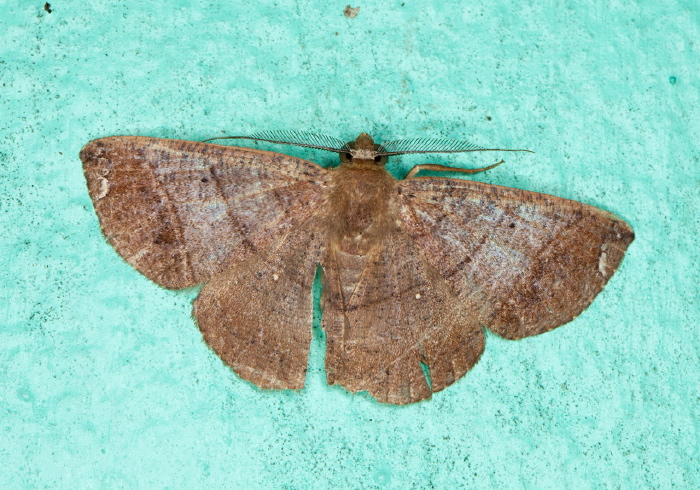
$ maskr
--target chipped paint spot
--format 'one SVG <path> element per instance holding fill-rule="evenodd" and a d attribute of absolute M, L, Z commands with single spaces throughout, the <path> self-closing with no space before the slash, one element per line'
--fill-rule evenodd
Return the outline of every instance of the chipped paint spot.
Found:
<path fill-rule="evenodd" d="M 344 11 L 345 18 L 346 17 L 350 19 L 355 18 L 358 14 L 360 10 L 360 7 L 356 7 L 354 8 L 349 5 L 347 5 Z"/>
<path fill-rule="evenodd" d="M 415 296 L 416 299 L 421 299 L 421 297 L 422 297 L 420 293 L 417 293 Z"/>
<path fill-rule="evenodd" d="M 278 274 L 274 274 L 272 275 L 273 281 L 278 281 L 279 277 L 279 275 Z"/>

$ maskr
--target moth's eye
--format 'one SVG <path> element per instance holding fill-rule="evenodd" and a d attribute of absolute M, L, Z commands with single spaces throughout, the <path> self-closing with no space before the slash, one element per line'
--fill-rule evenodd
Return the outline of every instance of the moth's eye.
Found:
<path fill-rule="evenodd" d="M 379 165 L 384 165 L 386 164 L 388 160 L 388 156 L 384 155 L 378 155 L 374 157 L 374 161 Z"/>
<path fill-rule="evenodd" d="M 352 157 L 353 158 L 351 154 L 346 152 L 347 153 L 340 153 L 340 161 L 346 163 L 352 161 Z"/>

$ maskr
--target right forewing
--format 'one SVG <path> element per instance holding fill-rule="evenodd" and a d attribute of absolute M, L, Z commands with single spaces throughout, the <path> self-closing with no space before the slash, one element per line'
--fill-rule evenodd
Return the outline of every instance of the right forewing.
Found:
<path fill-rule="evenodd" d="M 590 304 L 617 268 L 634 236 L 628 224 L 610 213 L 584 204 L 552 196 L 458 179 L 436 178 L 417 178 L 400 182 L 398 196 L 404 229 L 462 300 L 478 304 L 481 321 L 502 336 L 513 339 L 534 335 L 553 329 L 571 320 Z"/>

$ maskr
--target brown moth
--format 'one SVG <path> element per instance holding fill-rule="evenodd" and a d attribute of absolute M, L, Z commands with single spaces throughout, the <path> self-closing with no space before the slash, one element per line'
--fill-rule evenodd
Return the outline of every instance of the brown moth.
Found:
<path fill-rule="evenodd" d="M 205 283 L 194 305 L 194 315 L 208 345 L 241 377 L 262 388 L 301 389 L 304 385 L 312 326 L 312 287 L 318 263 L 323 267 L 322 326 L 326 335 L 326 370 L 328 384 L 338 383 L 352 392 L 366 391 L 382 403 L 405 404 L 425 399 L 461 378 L 478 360 L 484 348 L 484 326 L 508 339 L 519 339 L 549 331 L 574 319 L 590 304 L 616 270 L 634 236 L 629 224 L 608 212 L 581 203 L 542 194 L 454 178 L 414 177 L 419 170 L 475 172 L 436 165 L 418 165 L 401 181 L 384 169 L 388 156 L 409 153 L 487 151 L 471 143 L 448 140 L 404 140 L 378 145 L 364 132 L 351 144 L 326 136 L 295 132 L 263 132 L 246 138 L 323 149 L 340 153 L 342 164 L 327 169 L 308 161 L 274 152 L 196 142 L 140 137 L 111 137 L 91 141 L 80 152 L 89 189 L 104 235 L 126 262 L 163 287 L 177 289 Z"/>

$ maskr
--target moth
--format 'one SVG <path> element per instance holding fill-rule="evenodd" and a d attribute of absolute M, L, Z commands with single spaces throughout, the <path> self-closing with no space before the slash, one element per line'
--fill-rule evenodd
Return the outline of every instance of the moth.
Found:
<path fill-rule="evenodd" d="M 338 384 L 352 392 L 366 391 L 381 403 L 406 404 L 425 399 L 460 379 L 476 363 L 484 349 L 484 327 L 510 340 L 545 333 L 576 318 L 594 299 L 618 267 L 635 234 L 625 221 L 601 209 L 553 196 L 454 178 L 416 176 L 421 169 L 470 173 L 491 168 L 468 170 L 436 165 L 417 165 L 400 181 L 384 168 L 389 156 L 415 153 L 493 151 L 464 141 L 417 139 L 393 141 L 380 146 L 365 132 L 350 144 L 335 138 L 303 132 L 273 131 L 238 137 L 338 152 L 341 163 L 333 169 L 280 153 L 208 143 L 129 136 L 97 139 L 87 144 L 80 153 L 89 191 L 104 235 L 120 255 L 137 270 L 164 288 L 177 289 L 204 283 L 194 305 L 194 316 L 206 342 L 240 377 L 262 388 L 302 389 L 312 333 L 312 285 L 320 263 L 322 274 L 322 326 L 326 336 L 325 366 L 328 384 Z"/>

